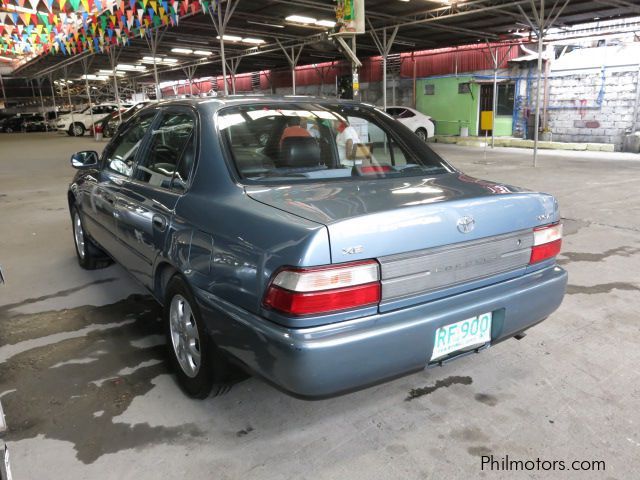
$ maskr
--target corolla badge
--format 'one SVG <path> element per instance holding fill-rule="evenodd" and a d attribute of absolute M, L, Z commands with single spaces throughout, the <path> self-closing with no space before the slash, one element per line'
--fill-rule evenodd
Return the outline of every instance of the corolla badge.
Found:
<path fill-rule="evenodd" d="M 457 221 L 457 226 L 458 230 L 462 233 L 468 233 L 474 230 L 475 226 L 475 221 L 472 217 L 468 216 L 464 216 Z"/>

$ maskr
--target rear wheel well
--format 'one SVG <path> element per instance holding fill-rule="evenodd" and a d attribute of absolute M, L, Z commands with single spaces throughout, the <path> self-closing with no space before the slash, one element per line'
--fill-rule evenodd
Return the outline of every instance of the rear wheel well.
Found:
<path fill-rule="evenodd" d="M 164 262 L 159 265 L 156 269 L 154 277 L 154 294 L 158 300 L 163 304 L 166 291 L 166 288 L 171 278 L 176 274 L 181 273 L 175 267 L 168 263 Z"/>

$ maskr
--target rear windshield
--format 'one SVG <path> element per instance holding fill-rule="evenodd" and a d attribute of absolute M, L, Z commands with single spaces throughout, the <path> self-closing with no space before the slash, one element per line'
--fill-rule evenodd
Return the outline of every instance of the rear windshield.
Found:
<path fill-rule="evenodd" d="M 360 105 L 335 105 L 303 103 L 298 104 L 267 103 L 226 108 L 218 114 L 218 127 L 231 161 L 240 177 L 248 183 L 278 183 L 294 181 L 320 181 L 354 179 L 361 177 L 389 178 L 393 177 L 431 175 L 450 172 L 454 170 L 429 147 L 409 130 L 385 114 L 373 108 Z"/>

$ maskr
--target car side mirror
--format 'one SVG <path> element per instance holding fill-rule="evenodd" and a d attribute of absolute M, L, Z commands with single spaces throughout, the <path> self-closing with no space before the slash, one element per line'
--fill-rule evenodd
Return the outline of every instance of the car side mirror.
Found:
<path fill-rule="evenodd" d="M 90 168 L 94 167 L 98 165 L 99 156 L 96 151 L 80 151 L 82 152 L 77 152 L 72 155 L 70 161 L 73 168 L 80 169 Z"/>

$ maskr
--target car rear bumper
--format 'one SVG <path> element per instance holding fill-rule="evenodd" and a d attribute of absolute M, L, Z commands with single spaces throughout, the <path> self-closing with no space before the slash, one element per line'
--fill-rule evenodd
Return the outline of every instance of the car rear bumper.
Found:
<path fill-rule="evenodd" d="M 283 327 L 241 309 L 202 290 L 196 290 L 196 296 L 208 328 L 215 342 L 221 349 L 241 361 L 250 369 L 290 393 L 305 397 L 323 397 L 359 388 L 423 368 L 428 365 L 433 348 L 435 332 L 440 327 L 488 312 L 494 312 L 490 345 L 518 334 L 543 320 L 559 307 L 564 296 L 568 274 L 559 267 L 550 267 L 521 277 L 457 295 L 422 304 L 348 321 L 318 327 L 295 329 Z"/>

